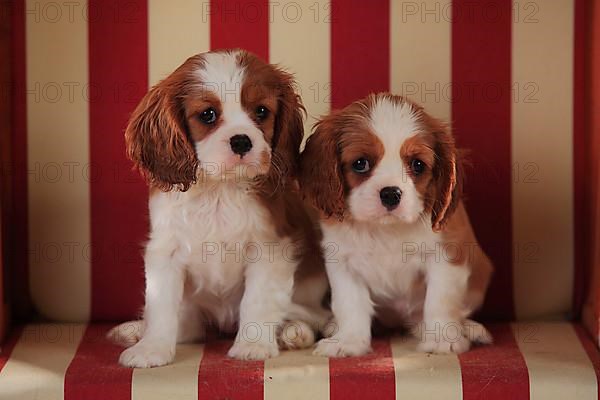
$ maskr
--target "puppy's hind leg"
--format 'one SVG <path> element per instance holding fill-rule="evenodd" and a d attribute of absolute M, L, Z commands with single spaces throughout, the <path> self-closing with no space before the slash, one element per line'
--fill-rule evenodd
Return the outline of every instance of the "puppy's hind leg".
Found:
<path fill-rule="evenodd" d="M 475 321 L 470 319 L 466 319 L 463 324 L 463 333 L 471 342 L 479 344 L 489 344 L 493 343 L 493 338 L 490 332 L 481 324 Z"/>
<path fill-rule="evenodd" d="M 202 315 L 198 309 L 191 302 L 184 300 L 182 303 L 179 316 L 177 338 L 177 343 L 185 343 L 198 342 L 204 340 L 205 336 L 205 330 Z M 145 324 L 143 320 L 135 320 L 122 323 L 111 329 L 106 335 L 109 340 L 118 345 L 125 347 L 131 347 L 141 340 L 144 334 L 145 328 Z"/>
<path fill-rule="evenodd" d="M 290 321 L 285 321 L 278 333 L 278 343 L 280 348 L 289 350 L 302 349 L 310 347 L 315 343 L 315 331 L 305 322 L 301 320 L 294 320 Z"/>
<path fill-rule="evenodd" d="M 190 298 L 184 297 L 180 307 L 179 316 L 177 338 L 177 343 L 187 343 L 200 342 L 204 340 L 206 335 L 205 326 L 205 321 L 202 312 Z"/>
<path fill-rule="evenodd" d="M 135 320 L 122 323 L 110 329 L 106 336 L 109 340 L 118 345 L 125 347 L 130 347 L 137 343 L 142 338 L 145 328 L 145 324 L 143 320 Z"/>
<path fill-rule="evenodd" d="M 317 332 L 325 330 L 332 317 L 331 312 L 322 307 L 322 302 L 328 290 L 328 285 L 325 274 L 323 274 L 297 281 L 294 288 L 293 303 L 286 314 L 286 321 L 282 326 L 278 333 L 278 338 L 279 344 L 282 349 L 301 349 L 311 347 L 315 342 Z"/>
<path fill-rule="evenodd" d="M 285 349 L 302 349 L 310 347 L 315 343 L 317 333 L 322 332 L 323 336 L 328 329 L 328 325 L 333 315 L 327 310 L 321 307 L 310 308 L 294 305 L 292 311 L 288 313 L 286 320 L 278 331 L 278 340 L 280 348 Z"/>

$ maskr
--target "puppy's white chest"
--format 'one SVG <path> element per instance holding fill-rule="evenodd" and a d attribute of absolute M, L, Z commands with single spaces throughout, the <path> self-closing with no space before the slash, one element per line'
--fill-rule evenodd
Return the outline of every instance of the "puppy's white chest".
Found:
<path fill-rule="evenodd" d="M 263 241 L 268 235 L 268 228 L 271 224 L 268 218 L 268 211 L 259 203 L 257 198 L 236 185 L 219 184 L 208 190 L 200 190 L 194 187 L 185 193 L 167 193 L 164 199 L 157 199 L 169 204 L 150 204 L 154 235 L 160 235 L 162 229 L 171 234 L 177 248 L 175 256 L 184 266 L 195 287 L 196 292 L 205 291 L 217 297 L 226 297 L 243 286 L 244 269 L 248 262 L 254 259 L 253 249 L 249 244 Z"/>
<path fill-rule="evenodd" d="M 334 226 L 324 227 L 325 235 L 325 242 L 335 243 L 338 251 L 337 255 L 330 258 L 339 263 L 339 268 L 348 268 L 365 282 L 370 289 L 374 298 L 393 299 L 410 295 L 417 282 L 422 278 L 422 274 L 427 262 L 427 255 L 422 253 L 421 249 L 431 247 L 434 242 L 434 238 L 418 228 L 412 229 L 395 229 L 391 227 L 377 225 L 357 227 L 347 224 L 337 224 Z M 328 262 L 328 268 L 338 268 L 335 263 Z"/>

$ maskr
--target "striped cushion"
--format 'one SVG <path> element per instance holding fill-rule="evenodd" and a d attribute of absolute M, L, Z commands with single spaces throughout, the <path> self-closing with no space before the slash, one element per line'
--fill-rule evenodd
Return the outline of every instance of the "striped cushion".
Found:
<path fill-rule="evenodd" d="M 119 367 L 116 360 L 121 349 L 108 343 L 103 337 L 109 327 L 104 325 L 30 325 L 17 332 L 0 355 L 0 398 L 10 400 L 45 399 L 205 399 L 221 398 L 238 399 L 280 399 L 284 398 L 337 399 L 431 399 L 435 398 L 454 399 L 598 399 L 598 376 L 600 372 L 600 355 L 581 328 L 567 323 L 541 323 L 537 324 L 501 324 L 490 326 L 497 342 L 495 346 L 482 347 L 461 355 L 430 355 L 414 352 L 415 342 L 404 337 L 380 338 L 373 342 L 374 353 L 364 357 L 345 359 L 328 359 L 312 356 L 305 351 L 285 352 L 280 357 L 263 362 L 243 362 L 227 359 L 225 355 L 231 341 L 217 340 L 205 345 L 179 345 L 175 362 L 167 367 L 134 370 Z"/>
<path fill-rule="evenodd" d="M 531 2 L 451 0 L 404 1 L 318 0 L 306 3 L 285 0 L 267 1 L 131 0 L 123 3 L 91 0 L 65 4 L 49 0 L 14 0 L 15 45 L 14 70 L 16 87 L 14 135 L 16 211 L 22 218 L 16 242 L 30 244 L 14 250 L 24 270 L 14 274 L 28 279 L 36 309 L 51 319 L 73 321 L 127 319 L 137 314 L 142 303 L 143 269 L 140 248 L 148 229 L 145 186 L 124 157 L 123 131 L 130 112 L 150 86 L 160 80 L 191 54 L 217 48 L 242 46 L 295 71 L 308 113 L 307 130 L 318 116 L 373 91 L 388 90 L 405 94 L 426 105 L 433 114 L 452 122 L 459 144 L 470 149 L 473 168 L 468 170 L 467 203 L 480 242 L 495 262 L 497 269 L 484 312 L 489 316 L 503 319 L 560 316 L 580 309 L 583 301 L 582 225 L 585 219 L 582 111 L 583 0 L 543 0 Z"/>

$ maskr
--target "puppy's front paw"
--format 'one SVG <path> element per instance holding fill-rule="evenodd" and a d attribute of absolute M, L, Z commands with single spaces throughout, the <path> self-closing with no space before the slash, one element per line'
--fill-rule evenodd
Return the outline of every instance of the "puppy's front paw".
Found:
<path fill-rule="evenodd" d="M 469 339 L 461 334 L 457 338 L 434 337 L 428 338 L 418 344 L 417 349 L 422 352 L 442 354 L 453 353 L 459 354 L 468 351 L 470 348 L 471 343 Z"/>
<path fill-rule="evenodd" d="M 241 360 L 263 360 L 269 358 L 276 357 L 280 352 L 276 343 L 270 343 L 258 342 L 252 343 L 244 341 L 236 341 L 227 353 L 229 357 Z"/>
<path fill-rule="evenodd" d="M 143 340 L 122 352 L 119 359 L 120 364 L 127 367 L 140 368 L 146 368 L 162 366 L 168 364 L 174 360 L 175 350 L 174 346 L 158 342 L 144 342 Z"/>
<path fill-rule="evenodd" d="M 328 357 L 340 357 L 361 356 L 371 351 L 370 343 L 370 339 L 343 339 L 333 336 L 332 337 L 323 339 L 319 341 L 313 353 L 314 355 Z"/>

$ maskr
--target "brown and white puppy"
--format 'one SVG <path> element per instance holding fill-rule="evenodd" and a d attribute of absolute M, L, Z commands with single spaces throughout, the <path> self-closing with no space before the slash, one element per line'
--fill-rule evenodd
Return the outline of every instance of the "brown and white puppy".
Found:
<path fill-rule="evenodd" d="M 133 113 L 125 134 L 128 155 L 150 184 L 149 208 L 151 229 L 145 252 L 146 293 L 143 320 L 122 324 L 108 334 L 116 341 L 131 346 L 120 355 L 121 364 L 132 367 L 149 367 L 167 364 L 173 360 L 176 343 L 203 339 L 206 325 L 215 325 L 223 331 L 238 333 L 228 355 L 240 359 L 263 359 L 278 355 L 278 340 L 286 347 L 305 347 L 314 344 L 314 328 L 328 320 L 328 313 L 321 308 L 321 300 L 328 287 L 319 244 L 320 232 L 303 207 L 293 180 L 298 168 L 299 150 L 303 135 L 302 117 L 303 109 L 291 75 L 247 52 L 235 50 L 204 53 L 191 57 L 167 78 L 152 88 Z"/>
<path fill-rule="evenodd" d="M 301 158 L 300 184 L 303 195 L 322 212 L 323 246 L 327 249 L 326 266 L 332 292 L 332 308 L 336 324 L 336 334 L 319 342 L 314 354 L 334 357 L 361 355 L 370 350 L 372 316 L 376 316 L 386 324 L 407 323 L 421 340 L 419 349 L 429 352 L 464 352 L 470 348 L 471 341 L 490 342 L 491 337 L 484 327 L 466 318 L 481 305 L 492 270 L 492 264 L 478 245 L 461 200 L 461 172 L 454 140 L 448 128 L 425 112 L 423 108 L 401 97 L 388 94 L 378 94 L 369 96 L 325 117 L 317 123 L 315 132 L 309 139 Z"/>

